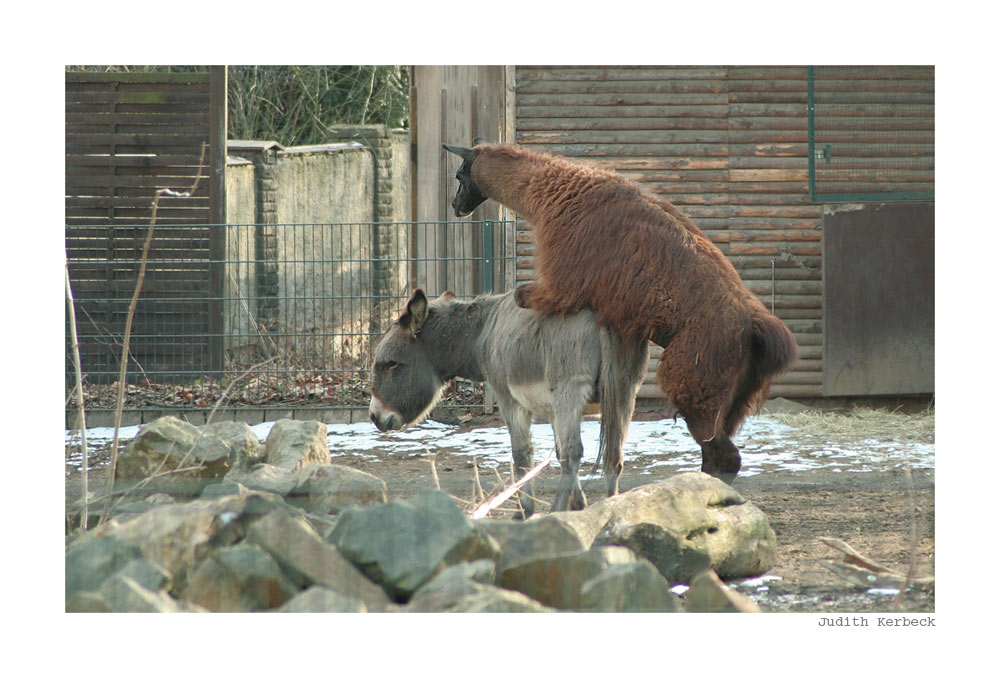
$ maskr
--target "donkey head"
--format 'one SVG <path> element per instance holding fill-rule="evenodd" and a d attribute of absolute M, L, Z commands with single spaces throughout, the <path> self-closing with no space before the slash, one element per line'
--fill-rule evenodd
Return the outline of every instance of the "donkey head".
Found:
<path fill-rule="evenodd" d="M 442 146 L 448 151 L 460 156 L 463 160 L 456 176 L 459 182 L 459 187 L 452 203 L 456 217 L 465 217 L 471 213 L 488 198 L 481 191 L 472 177 L 472 167 L 475 157 L 475 149 L 452 146 L 445 144 Z M 485 141 L 481 138 L 474 139 L 474 146 Z"/>
<path fill-rule="evenodd" d="M 421 419 L 428 414 L 437 402 L 445 383 L 435 369 L 427 352 L 427 347 L 421 340 L 420 333 L 429 311 L 429 303 L 424 293 L 418 289 L 411 296 L 404 312 L 380 341 L 375 350 L 375 358 L 372 370 L 370 418 L 380 431 L 396 430 Z"/>

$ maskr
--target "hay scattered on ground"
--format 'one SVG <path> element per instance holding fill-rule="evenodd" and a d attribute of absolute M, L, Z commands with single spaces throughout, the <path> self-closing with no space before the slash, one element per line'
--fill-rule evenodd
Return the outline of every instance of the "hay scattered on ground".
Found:
<path fill-rule="evenodd" d="M 846 412 L 814 410 L 795 413 L 779 413 L 768 415 L 805 434 L 821 436 L 869 436 L 875 438 L 892 438 L 897 439 L 903 436 L 916 440 L 925 440 L 933 443 L 935 428 L 935 412 L 932 406 L 918 413 L 909 414 L 865 407 L 856 407 Z"/>

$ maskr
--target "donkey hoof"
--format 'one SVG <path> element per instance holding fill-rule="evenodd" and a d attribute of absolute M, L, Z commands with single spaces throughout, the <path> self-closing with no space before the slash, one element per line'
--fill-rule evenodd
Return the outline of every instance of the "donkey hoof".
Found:
<path fill-rule="evenodd" d="M 515 519 L 526 520 L 534 514 L 534 502 L 529 498 L 519 495 L 518 497 L 521 511 L 515 514 Z"/>

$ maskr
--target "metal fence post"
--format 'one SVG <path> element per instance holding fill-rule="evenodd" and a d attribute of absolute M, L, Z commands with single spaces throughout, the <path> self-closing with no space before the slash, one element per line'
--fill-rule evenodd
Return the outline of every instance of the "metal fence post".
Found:
<path fill-rule="evenodd" d="M 484 293 L 493 293 L 495 286 L 495 264 L 494 241 L 494 224 L 492 220 L 484 221 L 483 228 L 483 275 L 482 288 Z"/>

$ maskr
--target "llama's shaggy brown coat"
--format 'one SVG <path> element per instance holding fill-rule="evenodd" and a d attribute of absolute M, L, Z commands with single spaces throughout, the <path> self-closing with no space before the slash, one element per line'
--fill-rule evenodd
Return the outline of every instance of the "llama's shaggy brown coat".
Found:
<path fill-rule="evenodd" d="M 653 341 L 665 348 L 657 375 L 660 386 L 686 420 L 690 431 L 703 448 L 703 470 L 722 475 L 736 473 L 740 467 L 739 453 L 729 440 L 750 409 L 765 398 L 774 377 L 794 363 L 798 350 L 790 332 L 743 283 L 732 264 L 689 218 L 666 200 L 642 191 L 639 185 L 616 174 L 573 163 L 560 157 L 515 146 L 480 143 L 475 146 L 470 175 L 479 193 L 509 207 L 531 223 L 534 228 L 536 281 L 519 292 L 522 303 L 542 312 L 562 314 L 590 307 L 626 341 Z"/>

